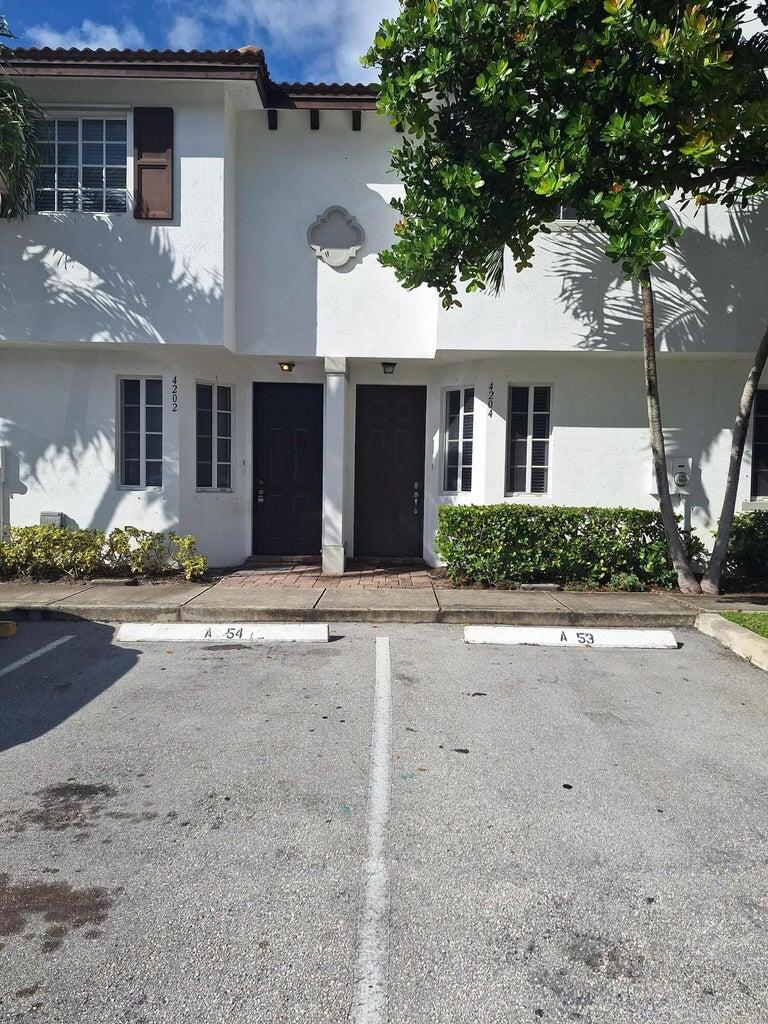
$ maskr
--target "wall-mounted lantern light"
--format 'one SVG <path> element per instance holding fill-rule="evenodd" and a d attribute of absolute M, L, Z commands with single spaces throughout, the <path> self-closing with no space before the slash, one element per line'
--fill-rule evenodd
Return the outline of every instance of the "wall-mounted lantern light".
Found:
<path fill-rule="evenodd" d="M 381 365 L 384 375 L 390 375 L 394 374 L 396 366 L 396 362 L 382 361 Z"/>
<path fill-rule="evenodd" d="M 289 361 L 281 361 L 278 365 L 283 372 L 288 373 L 293 372 L 295 366 L 295 362 Z"/>

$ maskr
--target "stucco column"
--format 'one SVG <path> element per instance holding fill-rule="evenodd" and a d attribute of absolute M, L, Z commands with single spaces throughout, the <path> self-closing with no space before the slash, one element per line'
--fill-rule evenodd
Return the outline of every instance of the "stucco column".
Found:
<path fill-rule="evenodd" d="M 345 569 L 346 554 L 343 541 L 344 465 L 346 418 L 345 414 L 348 382 L 347 360 L 343 358 L 325 358 L 323 458 L 323 514 L 322 537 L 322 568 L 325 575 L 342 575 Z"/>

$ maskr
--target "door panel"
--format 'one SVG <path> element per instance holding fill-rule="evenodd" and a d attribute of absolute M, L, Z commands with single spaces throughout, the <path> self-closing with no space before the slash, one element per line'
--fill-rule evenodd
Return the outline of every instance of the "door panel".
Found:
<path fill-rule="evenodd" d="M 254 384 L 254 555 L 319 555 L 321 548 L 322 482 L 322 429 L 323 395 L 322 384 Z"/>
<path fill-rule="evenodd" d="M 426 388 L 421 387 L 378 385 L 374 386 L 358 385 L 356 392 L 355 492 L 355 554 L 362 557 L 381 556 L 422 557 L 423 517 Z"/>

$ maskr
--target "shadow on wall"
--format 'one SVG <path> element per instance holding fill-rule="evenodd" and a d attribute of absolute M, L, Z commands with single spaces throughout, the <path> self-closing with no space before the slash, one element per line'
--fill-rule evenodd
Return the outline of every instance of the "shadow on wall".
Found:
<path fill-rule="evenodd" d="M 695 228 L 688 226 L 680 239 L 678 249 L 664 264 L 654 269 L 657 345 L 663 351 L 703 355 L 710 351 L 741 353 L 755 351 L 765 327 L 768 305 L 762 306 L 768 257 L 768 205 L 755 204 L 743 210 L 718 211 L 719 223 L 713 228 L 707 208 L 699 212 Z M 639 285 L 625 283 L 620 268 L 604 256 L 602 239 L 597 230 L 579 226 L 550 236 L 548 247 L 555 257 L 552 271 L 562 282 L 560 297 L 567 309 L 587 328 L 579 347 L 587 351 L 641 352 L 641 302 Z M 731 429 L 743 380 L 738 380 L 726 422 L 705 414 L 705 408 L 689 393 L 676 395 L 663 359 L 660 363 L 660 385 L 669 457 L 691 457 L 693 465 L 690 493 L 678 510 L 689 529 L 693 509 L 708 526 L 715 526 L 720 507 L 713 509 L 703 484 L 701 469 L 721 431 Z M 718 375 L 718 363 L 710 363 L 710 374 Z M 638 373 L 637 387 L 644 389 L 644 378 Z M 635 363 L 629 363 L 626 372 L 636 372 Z M 675 380 L 685 380 L 685 374 L 676 374 Z"/>
<path fill-rule="evenodd" d="M 65 673 L 36 671 L 33 664 L 29 671 L 18 670 L 3 678 L 3 714 L 0 718 L 0 752 L 34 740 L 54 729 L 103 693 L 127 673 L 137 663 L 139 651 L 129 648 L 112 646 L 114 628 L 106 625 L 90 623 L 78 627 L 77 638 L 70 644 L 87 647 L 86 670 Z M 12 663 L 16 647 L 20 657 L 30 649 L 23 640 L 27 630 L 22 622 L 17 637 L 3 646 L 4 663 Z M 55 631 L 57 635 L 67 635 L 67 624 L 59 624 Z M 62 649 L 66 658 L 69 645 L 65 644 Z"/>
<path fill-rule="evenodd" d="M 18 245 L 3 242 L 2 260 L 9 272 L 0 275 L 0 339 L 17 342 L 49 341 L 100 340 L 124 343 L 174 340 L 202 343 L 222 338 L 222 284 L 219 276 L 204 280 L 184 268 L 162 229 L 131 231 L 133 222 L 81 216 L 74 231 L 67 215 L 37 216 L 21 225 L 5 226 L 3 236 L 13 230 Z M 40 381 L 13 381 L 6 375 L 0 381 L 4 395 L 0 409 L 0 442 L 11 447 L 11 482 L 3 494 L 5 522 L 12 521 L 13 497 L 34 489 L 44 497 L 50 491 L 53 512 L 70 503 L 80 527 L 108 529 L 129 493 L 115 489 L 115 431 L 114 392 L 104 395 L 103 382 L 87 358 L 58 363 L 55 352 L 51 352 L 46 382 L 52 389 L 49 402 L 40 397 Z M 142 492 L 142 507 L 164 501 L 163 492 Z M 104 487 L 83 513 L 83 495 L 93 491 L 94 485 Z M 179 472 L 177 465 L 165 460 L 166 482 Z"/>
<path fill-rule="evenodd" d="M 748 352 L 757 348 L 765 323 L 754 319 L 753 310 L 760 309 L 768 266 L 768 204 L 754 204 L 745 210 L 719 211 L 716 228 L 706 207 L 699 212 L 694 227 L 688 226 L 666 263 L 654 268 L 657 339 L 660 350 L 691 353 L 742 351 L 746 340 Z M 579 346 L 588 351 L 641 351 L 641 320 L 639 286 L 624 283 L 620 268 L 603 255 L 603 241 L 597 230 L 579 226 L 551 235 L 547 245 L 555 257 L 552 272 L 562 283 L 561 300 L 588 330 Z M 768 316 L 768 302 L 763 317 Z"/>
<path fill-rule="evenodd" d="M 195 344 L 222 343 L 223 285 L 219 272 L 203 277 L 191 271 L 175 251 L 164 230 L 138 225 L 126 217 L 108 219 L 78 214 L 75 229 L 70 215 L 37 215 L 15 229 L 15 241 L 3 241 L 5 270 L 0 279 L 0 338 L 11 341 L 70 341 L 155 342 L 172 341 Z"/>

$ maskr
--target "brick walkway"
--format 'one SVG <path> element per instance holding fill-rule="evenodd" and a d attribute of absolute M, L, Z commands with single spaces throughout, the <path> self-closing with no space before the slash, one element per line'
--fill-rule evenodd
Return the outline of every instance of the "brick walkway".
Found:
<path fill-rule="evenodd" d="M 433 580 L 429 569 L 422 564 L 417 566 L 400 565 L 374 566 L 351 564 L 343 576 L 324 576 L 319 565 L 274 565 L 240 570 L 222 579 L 218 586 L 237 588 L 306 588 L 429 589 L 433 587 Z"/>

